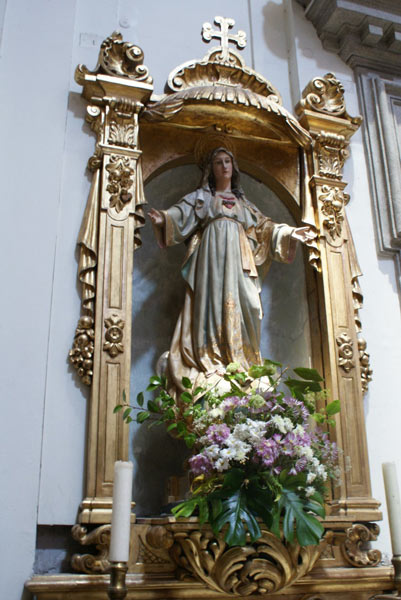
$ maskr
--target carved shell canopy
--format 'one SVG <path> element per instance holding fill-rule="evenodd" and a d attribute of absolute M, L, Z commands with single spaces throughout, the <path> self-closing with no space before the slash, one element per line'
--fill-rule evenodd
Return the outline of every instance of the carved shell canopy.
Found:
<path fill-rule="evenodd" d="M 210 50 L 203 59 L 189 61 L 179 66 L 170 73 L 167 86 L 169 93 L 157 102 L 149 103 L 142 116 L 147 120 L 158 120 L 174 118 L 180 113 L 183 105 L 202 104 L 202 110 L 197 118 L 198 126 L 207 124 L 200 121 L 208 106 L 217 104 L 244 107 L 248 109 L 260 111 L 262 117 L 270 126 L 271 138 L 283 141 L 290 141 L 307 148 L 311 142 L 310 135 L 288 111 L 283 108 L 279 92 L 269 81 L 252 69 L 246 66 L 241 56 L 235 51 L 228 47 L 228 42 L 234 42 L 241 48 L 245 47 L 246 39 L 243 31 L 231 35 L 228 31 L 234 24 L 234 20 L 215 16 L 215 21 L 221 28 L 222 32 L 214 31 L 208 22 L 203 26 L 203 37 L 207 42 L 214 37 L 221 37 L 221 45 Z"/>

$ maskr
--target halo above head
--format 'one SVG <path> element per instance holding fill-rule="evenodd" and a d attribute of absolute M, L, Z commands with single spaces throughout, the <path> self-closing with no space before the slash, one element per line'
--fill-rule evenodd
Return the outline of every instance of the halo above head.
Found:
<path fill-rule="evenodd" d="M 208 135 L 199 139 L 195 146 L 194 153 L 195 159 L 199 167 L 203 170 L 209 161 L 211 153 L 217 148 L 225 148 L 235 155 L 235 145 L 233 141 L 229 136 L 222 134 L 216 134 L 214 135 Z"/>

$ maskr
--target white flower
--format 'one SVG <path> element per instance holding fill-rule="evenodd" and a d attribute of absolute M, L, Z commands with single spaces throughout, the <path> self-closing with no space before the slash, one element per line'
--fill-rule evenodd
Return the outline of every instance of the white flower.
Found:
<path fill-rule="evenodd" d="M 312 496 L 315 492 L 316 491 L 314 487 L 313 486 L 309 486 L 305 488 L 305 493 L 307 497 L 308 497 Z"/>
<path fill-rule="evenodd" d="M 249 384 L 248 389 L 257 391 L 258 393 L 262 392 L 262 393 L 271 391 L 274 389 L 270 382 L 269 378 L 266 376 L 264 376 L 260 378 L 252 381 L 250 385 Z"/>
<path fill-rule="evenodd" d="M 212 419 L 216 419 L 221 418 L 224 416 L 224 412 L 222 408 L 218 407 L 215 407 L 209 411 L 209 415 Z"/>
<path fill-rule="evenodd" d="M 308 484 L 313 482 L 315 480 L 316 476 L 317 475 L 313 472 L 308 472 L 307 476 L 307 480 L 306 481 Z"/>
<path fill-rule="evenodd" d="M 224 441 L 228 448 L 226 449 L 230 451 L 230 454 L 225 454 L 226 451 L 224 450 L 221 451 L 221 456 L 226 455 L 231 457 L 235 460 L 241 462 L 245 460 L 247 454 L 248 454 L 252 447 L 248 444 L 240 440 L 236 439 L 231 435 Z"/>
<path fill-rule="evenodd" d="M 218 471 L 221 472 L 225 470 L 228 470 L 230 465 L 229 460 L 229 459 L 225 457 L 220 457 L 222 458 L 217 459 L 214 464 L 214 468 Z"/>
<path fill-rule="evenodd" d="M 220 453 L 220 448 L 217 444 L 213 444 L 211 445 L 206 447 L 204 451 L 204 452 L 209 459 L 213 461 L 214 460 L 218 458 Z"/>
<path fill-rule="evenodd" d="M 308 446 L 298 446 L 296 447 L 298 456 L 303 456 L 309 460 L 313 461 L 313 450 Z"/>
<path fill-rule="evenodd" d="M 305 431 L 304 427 L 300 424 L 299 424 L 294 428 L 293 433 L 297 435 L 302 436 L 304 435 Z"/>
<path fill-rule="evenodd" d="M 291 420 L 287 417 L 284 417 L 284 418 L 279 415 L 274 415 L 271 419 L 271 420 L 279 431 L 284 434 L 293 430 L 293 424 Z"/>

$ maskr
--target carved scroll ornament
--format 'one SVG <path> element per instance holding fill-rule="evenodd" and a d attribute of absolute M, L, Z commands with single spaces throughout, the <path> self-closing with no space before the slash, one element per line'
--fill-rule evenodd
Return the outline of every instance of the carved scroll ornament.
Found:
<path fill-rule="evenodd" d="M 86 528 L 78 524 L 73 526 L 72 531 L 72 537 L 82 545 L 95 545 L 98 551 L 98 555 L 86 554 L 74 554 L 71 560 L 71 565 L 75 571 L 91 574 L 100 573 L 106 573 L 110 567 L 108 556 L 111 528 L 110 524 L 100 526 L 88 533 Z"/>
<path fill-rule="evenodd" d="M 346 531 L 346 538 L 342 546 L 343 555 L 350 564 L 355 567 L 361 567 L 374 566 L 378 565 L 381 559 L 381 552 L 376 549 L 370 549 L 368 543 L 376 540 L 380 532 L 380 528 L 377 524 L 373 523 L 364 524 L 360 523 L 356 523 Z"/>
<path fill-rule="evenodd" d="M 295 543 L 291 545 L 284 543 L 268 530 L 262 528 L 262 537 L 255 542 L 242 547 L 228 547 L 221 537 L 216 538 L 210 529 L 204 527 L 200 530 L 179 532 L 174 530 L 174 543 L 169 553 L 176 564 L 206 584 L 209 589 L 234 596 L 246 596 L 257 594 L 268 594 L 276 592 L 294 582 L 311 570 L 327 541 L 322 541 L 320 545 L 301 547 Z"/>

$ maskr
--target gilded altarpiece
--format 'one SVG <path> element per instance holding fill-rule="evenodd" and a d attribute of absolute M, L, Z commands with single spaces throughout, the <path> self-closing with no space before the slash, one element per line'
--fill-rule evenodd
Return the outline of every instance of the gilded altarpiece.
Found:
<path fill-rule="evenodd" d="M 152 97 L 152 80 L 144 64 L 142 50 L 114 33 L 102 43 L 97 67 L 92 71 L 80 65 L 75 74 L 88 104 L 87 119 L 97 136 L 95 151 L 88 165 L 93 174 L 92 185 L 78 241 L 80 248 L 79 277 L 82 284 L 82 311 L 69 357 L 82 381 L 90 387 L 89 424 L 87 447 L 86 495 L 80 507 L 79 522 L 73 527 L 73 537 L 92 550 L 72 557 L 75 574 L 33 578 L 27 586 L 41 599 L 104 597 L 108 582 L 108 557 L 114 461 L 128 459 L 128 429 L 112 408 L 121 401 L 123 389 L 129 402 L 131 362 L 131 340 L 135 345 L 135 332 L 132 328 L 132 280 L 136 251 L 141 252 L 140 229 L 145 223 L 143 182 L 172 166 L 198 163 L 207 151 L 221 145 L 234 150 L 241 170 L 267 184 L 290 210 L 298 224 L 310 225 L 315 234 L 304 251 L 312 348 L 312 364 L 321 371 L 333 398 L 340 398 L 342 406 L 336 429 L 330 434 L 343 450 L 341 485 L 332 489 L 327 505 L 326 534 L 320 547 L 287 547 L 266 530 L 256 544 L 229 550 L 207 527 L 200 528 L 196 518 L 176 521 L 171 517 L 133 520 L 128 580 L 128 598 L 210 598 L 249 596 L 312 600 L 350 598 L 365 600 L 375 592 L 391 588 L 391 568 L 379 566 L 381 553 L 371 547 L 378 534 L 379 504 L 372 497 L 362 399 L 372 376 L 360 321 L 362 298 L 359 282 L 360 272 L 345 209 L 350 200 L 342 174 L 352 135 L 360 125 L 360 119 L 347 114 L 341 83 L 330 73 L 312 80 L 305 89 L 296 108 L 296 117 L 283 108 L 278 91 L 263 77 L 246 66 L 238 51 L 229 48 L 229 42 L 244 47 L 245 33 L 229 34 L 234 21 L 216 17 L 220 32 L 207 23 L 202 30 L 205 41 L 218 36 L 221 43 L 200 60 L 188 62 L 172 71 L 163 97 Z"/>

